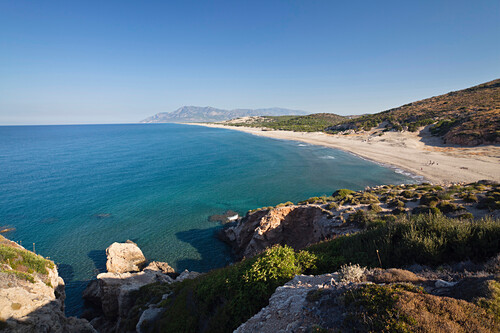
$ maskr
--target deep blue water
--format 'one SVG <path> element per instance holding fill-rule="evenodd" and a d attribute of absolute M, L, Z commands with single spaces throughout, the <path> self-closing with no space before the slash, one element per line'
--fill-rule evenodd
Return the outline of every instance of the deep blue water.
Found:
<path fill-rule="evenodd" d="M 227 264 L 231 259 L 227 247 L 212 236 L 219 225 L 208 221 L 209 216 L 231 209 L 243 214 L 250 209 L 291 201 L 296 202 L 313 196 L 329 194 L 340 188 L 359 190 L 369 185 L 412 182 L 409 177 L 341 151 L 315 146 L 254 136 L 237 131 L 173 124 L 132 124 L 128 125 L 24 126 L 0 127 L 0 225 L 14 226 L 16 230 L 5 235 L 30 249 L 36 242 L 36 252 L 49 257 L 56 262 L 67 285 L 66 312 L 71 315 L 79 314 L 82 308 L 81 293 L 88 281 L 105 268 L 105 250 L 112 242 L 130 239 L 136 242 L 149 260 L 165 261 L 178 270 L 206 271 Z"/>

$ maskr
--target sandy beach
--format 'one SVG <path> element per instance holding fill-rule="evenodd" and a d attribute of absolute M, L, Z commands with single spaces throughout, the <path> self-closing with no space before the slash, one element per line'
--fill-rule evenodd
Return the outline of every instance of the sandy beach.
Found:
<path fill-rule="evenodd" d="M 318 132 L 311 133 L 305 132 L 279 131 L 248 127 L 239 127 L 217 124 L 195 123 L 187 124 L 236 130 L 260 136 L 278 139 L 298 141 L 343 150 L 373 161 L 404 170 L 412 174 L 424 177 L 425 181 L 442 184 L 466 182 L 472 182 L 485 179 L 489 180 L 500 181 L 500 147 L 491 145 L 475 147 L 454 147 L 441 144 L 440 139 L 433 137 L 424 130 L 421 134 L 409 132 L 387 132 L 380 136 L 377 130 L 365 134 L 335 135 Z"/>

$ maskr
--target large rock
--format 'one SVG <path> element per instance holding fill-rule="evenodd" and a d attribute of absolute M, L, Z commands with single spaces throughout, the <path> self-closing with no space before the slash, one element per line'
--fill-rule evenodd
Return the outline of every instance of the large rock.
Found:
<path fill-rule="evenodd" d="M 223 240 L 229 243 L 233 248 L 237 257 L 251 257 L 276 244 L 288 245 L 295 249 L 300 249 L 312 244 L 331 237 L 335 235 L 353 231 L 353 227 L 345 223 L 331 213 L 316 205 L 302 205 L 294 206 L 278 207 L 259 211 L 247 214 L 244 218 L 235 225 L 231 225 L 223 229 L 221 236 Z"/>
<path fill-rule="evenodd" d="M 146 285 L 157 282 L 162 283 L 170 283 L 188 278 L 195 278 L 199 273 L 186 271 L 179 275 L 168 263 L 154 261 L 144 268 L 146 260 L 138 246 L 129 241 L 125 243 L 113 243 L 106 251 L 108 259 L 106 265 L 108 272 L 97 275 L 97 279 L 90 282 L 83 293 L 83 298 L 94 307 L 88 310 L 86 318 L 91 319 L 91 324 L 100 332 L 131 332 L 129 317 L 132 308 L 134 307 L 137 295 L 135 291 Z M 150 311 L 142 316 L 142 322 L 151 320 L 161 312 L 150 307 Z"/>
<path fill-rule="evenodd" d="M 137 272 L 141 270 L 146 263 L 146 259 L 143 254 L 139 247 L 135 243 L 128 241 L 124 243 L 114 243 L 106 249 L 107 260 L 106 267 L 107 271 L 111 273 L 116 273 Z"/>
<path fill-rule="evenodd" d="M 167 283 L 171 283 L 173 279 L 159 271 L 144 270 L 146 271 L 134 273 L 102 273 L 97 276 L 97 280 L 93 280 L 83 292 L 83 298 L 100 307 L 105 317 L 112 319 L 121 316 L 126 316 L 133 305 L 131 298 L 131 292 L 136 290 L 145 285 L 157 282 Z"/>

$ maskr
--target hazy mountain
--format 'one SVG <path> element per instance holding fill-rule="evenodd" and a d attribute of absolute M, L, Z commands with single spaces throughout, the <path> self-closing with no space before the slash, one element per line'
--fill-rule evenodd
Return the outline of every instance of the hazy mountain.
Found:
<path fill-rule="evenodd" d="M 184 106 L 172 112 L 162 112 L 141 121 L 141 123 L 164 123 L 187 122 L 217 122 L 241 117 L 252 116 L 271 116 L 294 115 L 304 115 L 308 112 L 297 110 L 293 110 L 281 108 L 248 109 L 241 109 L 227 110 L 210 107 Z"/>

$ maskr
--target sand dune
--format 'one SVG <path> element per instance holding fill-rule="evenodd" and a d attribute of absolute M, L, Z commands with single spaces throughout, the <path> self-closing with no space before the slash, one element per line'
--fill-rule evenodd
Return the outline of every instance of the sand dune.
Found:
<path fill-rule="evenodd" d="M 440 144 L 440 139 L 431 136 L 425 129 L 421 134 L 409 132 L 387 132 L 380 136 L 381 130 L 376 130 L 362 134 L 340 135 L 333 135 L 320 132 L 309 133 L 303 132 L 264 130 L 259 128 L 226 126 L 218 124 L 206 124 L 189 124 L 211 127 L 224 128 L 277 139 L 291 140 L 338 149 L 353 153 L 367 159 L 399 168 L 415 175 L 423 176 L 425 180 L 435 183 L 447 183 L 472 182 L 485 179 L 500 181 L 500 147 L 491 145 L 475 147 L 453 147 Z"/>

